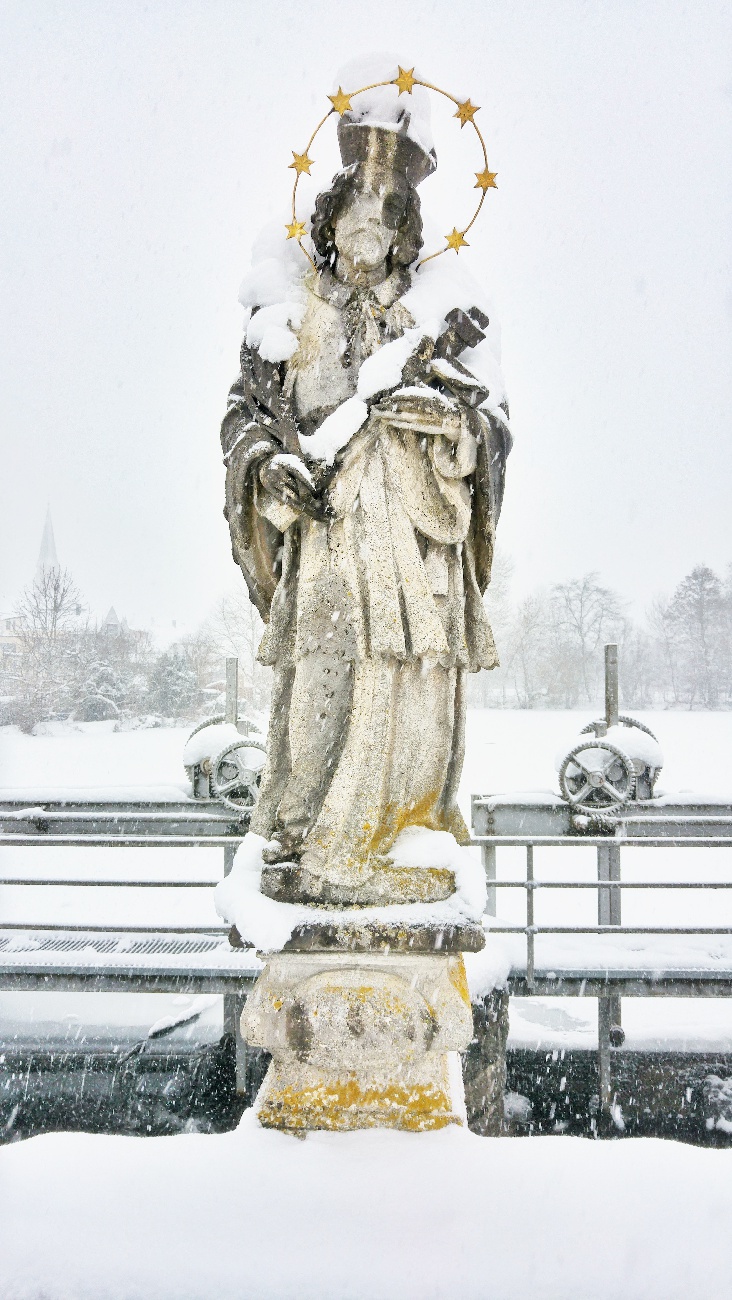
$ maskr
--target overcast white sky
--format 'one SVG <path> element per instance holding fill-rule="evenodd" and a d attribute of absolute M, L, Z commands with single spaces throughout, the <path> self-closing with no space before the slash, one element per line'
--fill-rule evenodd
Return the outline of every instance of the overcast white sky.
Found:
<path fill-rule="evenodd" d="M 1 295 L 0 402 L 0 608 L 7 608 L 33 573 L 47 502 L 51 502 L 58 550 L 96 613 L 113 603 L 135 626 L 170 617 L 194 625 L 235 578 L 224 520 L 218 428 L 237 362 L 242 317 L 236 295 L 257 229 L 268 220 L 288 220 L 291 148 L 303 148 L 340 64 L 375 47 L 392 51 L 402 64 L 476 103 L 499 185 L 461 258 L 489 287 L 503 325 L 503 357 L 515 436 L 500 536 L 515 562 L 518 591 L 595 569 L 641 607 L 654 590 L 671 588 L 695 561 L 722 568 L 731 560 L 732 384 L 730 241 L 732 198 L 732 8 L 715 0 L 451 0 L 267 3 L 248 0 L 33 0 L 0 6 Z M 430 197 L 447 229 L 470 209 L 474 151 L 438 101 L 432 109 L 443 166 Z"/>

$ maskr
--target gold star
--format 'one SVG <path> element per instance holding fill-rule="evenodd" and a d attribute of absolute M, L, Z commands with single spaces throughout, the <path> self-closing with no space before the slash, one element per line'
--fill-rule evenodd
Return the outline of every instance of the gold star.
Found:
<path fill-rule="evenodd" d="M 293 219 L 293 222 L 285 226 L 288 233 L 286 238 L 290 239 L 294 238 L 298 240 L 298 241 L 304 237 L 306 233 L 306 228 L 304 224 Z"/>
<path fill-rule="evenodd" d="M 295 169 L 298 174 L 305 173 L 310 174 L 310 168 L 313 164 L 313 160 L 308 157 L 307 152 L 300 155 L 293 151 L 294 162 L 288 166 L 292 169 Z"/>
<path fill-rule="evenodd" d="M 476 173 L 477 182 L 474 188 L 481 188 L 484 193 L 490 188 L 497 188 L 496 183 L 496 173 L 491 173 L 487 167 L 482 173 Z"/>
<path fill-rule="evenodd" d="M 398 70 L 399 74 L 393 83 L 399 88 L 399 96 L 403 93 L 412 93 L 412 89 L 417 79 L 413 76 L 414 68 L 405 71 L 400 64 Z"/>
<path fill-rule="evenodd" d="M 472 106 L 470 98 L 463 103 L 459 103 L 457 110 L 454 116 L 460 119 L 461 130 L 468 121 L 472 122 L 475 114 L 479 110 L 479 106 Z"/>
<path fill-rule="evenodd" d="M 342 87 L 339 86 L 337 94 L 328 97 L 334 108 L 341 116 L 347 111 L 352 108 L 350 95 L 343 92 Z"/>
<path fill-rule="evenodd" d="M 463 233 L 454 228 L 453 231 L 449 234 L 445 236 L 447 242 L 447 246 L 457 252 L 458 252 L 462 246 L 469 246 L 468 242 L 464 237 Z"/>

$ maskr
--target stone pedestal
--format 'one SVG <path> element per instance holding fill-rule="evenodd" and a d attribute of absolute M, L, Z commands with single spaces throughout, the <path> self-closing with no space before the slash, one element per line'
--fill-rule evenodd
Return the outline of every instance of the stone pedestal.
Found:
<path fill-rule="evenodd" d="M 473 1030 L 470 1001 L 461 951 L 434 951 L 421 951 L 405 931 L 400 951 L 388 951 L 382 941 L 376 951 L 349 951 L 345 941 L 333 948 L 333 935 L 324 935 L 324 945 L 315 948 L 316 935 L 311 929 L 305 951 L 287 951 L 271 956 L 244 1009 L 240 1026 L 245 1040 L 272 1053 L 272 1062 L 257 1100 L 259 1120 L 265 1126 L 295 1132 L 315 1129 L 348 1130 L 382 1126 L 420 1132 L 462 1122 L 462 1097 L 453 1096 L 448 1054 L 462 1051 L 471 1040 Z M 366 948 L 363 926 L 353 937 L 354 948 Z M 459 1068 L 455 1071 L 461 1089 Z"/>

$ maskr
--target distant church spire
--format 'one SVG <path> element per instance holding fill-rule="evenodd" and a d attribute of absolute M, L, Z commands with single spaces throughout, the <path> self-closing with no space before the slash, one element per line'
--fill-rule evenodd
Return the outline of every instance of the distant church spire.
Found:
<path fill-rule="evenodd" d="M 49 505 L 47 511 L 35 575 L 37 580 L 42 578 L 43 572 L 52 568 L 58 567 L 58 563 L 51 514 Z"/>

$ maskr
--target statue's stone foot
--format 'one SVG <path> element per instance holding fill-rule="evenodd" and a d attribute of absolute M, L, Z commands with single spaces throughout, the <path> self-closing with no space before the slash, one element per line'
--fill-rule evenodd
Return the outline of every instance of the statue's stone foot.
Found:
<path fill-rule="evenodd" d="M 413 903 L 429 903 L 447 900 L 456 891 L 454 872 L 446 868 L 413 868 L 379 865 L 361 879 L 344 878 L 331 880 L 315 873 L 300 863 L 282 862 L 264 866 L 260 887 L 262 893 L 278 901 L 311 905 L 340 907 L 357 906 L 363 907 Z"/>
<path fill-rule="evenodd" d="M 256 1103 L 261 1125 L 292 1132 L 320 1129 L 346 1130 L 378 1126 L 423 1132 L 463 1121 L 461 1097 L 453 1096 L 447 1053 L 463 1050 L 472 1037 L 472 1016 L 461 955 L 354 954 L 322 952 L 281 953 L 270 958 L 242 1013 L 241 1028 L 246 1042 L 268 1049 L 273 1059 Z"/>

